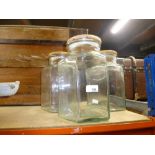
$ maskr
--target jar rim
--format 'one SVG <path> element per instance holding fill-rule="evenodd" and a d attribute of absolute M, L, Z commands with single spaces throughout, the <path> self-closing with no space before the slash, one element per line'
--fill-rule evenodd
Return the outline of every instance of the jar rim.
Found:
<path fill-rule="evenodd" d="M 113 50 L 101 50 L 100 52 L 101 54 L 105 54 L 110 55 L 117 56 L 117 51 Z"/>
<path fill-rule="evenodd" d="M 100 37 L 96 36 L 97 35 L 87 34 L 80 34 L 82 35 L 77 35 L 70 38 L 68 40 L 66 44 L 68 45 L 79 41 L 92 41 L 97 42 L 100 46 L 102 42 Z"/>

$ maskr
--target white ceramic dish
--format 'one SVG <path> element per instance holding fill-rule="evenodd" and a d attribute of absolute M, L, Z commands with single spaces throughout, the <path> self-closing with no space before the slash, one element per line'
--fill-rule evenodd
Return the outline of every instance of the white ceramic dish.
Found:
<path fill-rule="evenodd" d="M 18 90 L 20 85 L 20 81 L 16 81 L 14 82 L 10 82 L 0 83 L 0 97 L 7 96 L 11 96 L 16 94 Z"/>

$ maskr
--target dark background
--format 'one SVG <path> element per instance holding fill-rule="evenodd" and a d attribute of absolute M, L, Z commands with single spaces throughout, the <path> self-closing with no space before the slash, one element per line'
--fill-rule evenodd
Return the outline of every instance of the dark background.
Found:
<path fill-rule="evenodd" d="M 0 25 L 30 25 L 51 26 L 67 27 L 78 28 L 88 28 L 90 34 L 93 34 L 99 36 L 102 40 L 103 41 L 101 49 L 112 49 L 117 51 L 119 57 L 127 57 L 131 55 L 136 57 L 137 58 L 143 58 L 147 55 L 151 53 L 155 53 L 155 19 L 133 19 L 129 21 L 129 22 L 119 33 L 115 34 L 110 33 L 110 30 L 113 25 L 117 20 L 115 19 L 0 19 Z"/>

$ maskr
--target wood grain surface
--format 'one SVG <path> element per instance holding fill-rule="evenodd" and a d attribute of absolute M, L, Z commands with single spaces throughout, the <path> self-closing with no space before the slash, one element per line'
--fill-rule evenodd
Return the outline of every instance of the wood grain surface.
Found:
<path fill-rule="evenodd" d="M 112 112 L 111 115 L 110 119 L 106 121 L 94 122 L 90 122 L 92 121 L 81 123 L 77 123 L 70 121 L 64 119 L 59 117 L 57 113 L 50 113 L 46 111 L 42 110 L 40 106 L 18 106 L 14 107 L 7 106 L 3 107 L 0 107 L 0 129 L 21 129 L 26 128 L 24 129 L 39 128 L 53 128 L 60 127 L 58 128 L 77 127 L 99 125 L 110 124 L 108 125 L 115 123 L 115 124 L 120 123 L 128 123 L 142 121 L 149 121 L 150 119 L 146 116 L 145 116 L 131 112 L 126 110 L 124 111 Z M 76 134 L 76 129 L 75 132 Z"/>
<path fill-rule="evenodd" d="M 1 44 L 0 45 L 0 67 L 43 67 L 48 65 L 48 57 L 49 53 L 56 51 L 65 51 L 65 46 L 63 45 L 15 45 L 7 44 L 9 45 Z"/>
<path fill-rule="evenodd" d="M 50 27 L 49 27 L 31 26 L 1 26 L 0 29 L 0 39 L 11 39 L 15 40 L 19 39 L 36 40 L 57 40 L 66 41 L 69 37 L 69 28 Z"/>

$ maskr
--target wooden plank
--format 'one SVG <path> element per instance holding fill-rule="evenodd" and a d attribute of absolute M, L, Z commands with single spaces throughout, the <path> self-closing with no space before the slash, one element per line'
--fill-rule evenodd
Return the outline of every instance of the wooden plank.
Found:
<path fill-rule="evenodd" d="M 1 26 L 0 29 L 0 39 L 22 39 L 27 40 L 25 39 L 32 40 L 43 40 L 66 41 L 69 37 L 69 33 L 70 29 L 68 28 L 53 27 L 35 26 Z"/>
<path fill-rule="evenodd" d="M 18 96 L 18 94 L 13 96 L 7 97 L 0 97 L 0 106 L 9 105 L 13 106 L 14 105 L 23 105 L 21 106 L 26 105 L 40 105 L 40 99 L 41 101 L 40 96 L 41 95 L 33 95 L 35 94 L 29 95 L 31 94 L 25 95 L 27 94 L 23 95 L 19 94 Z"/>
<path fill-rule="evenodd" d="M 92 122 L 90 121 L 81 123 L 77 123 L 70 121 L 64 119 L 59 117 L 57 113 L 50 113 L 46 111 L 42 110 L 40 106 L 20 106 L 12 107 L 6 106 L 8 107 L 1 107 L 0 110 L 0 129 L 17 128 L 37 128 L 48 127 L 52 128 L 61 127 L 85 126 L 87 125 L 90 126 L 98 124 L 98 125 L 118 123 L 122 123 L 120 122 L 126 123 L 138 121 L 149 121 L 149 118 L 146 116 L 127 111 L 127 110 L 124 111 L 112 112 L 109 120 L 97 122 Z M 8 114 L 9 112 L 9 116 Z"/>
<path fill-rule="evenodd" d="M 48 65 L 48 57 L 49 53 L 56 51 L 65 51 L 65 46 L 63 45 L 15 45 L 7 44 L 9 45 L 1 44 L 0 45 L 0 67 L 43 67 Z"/>
<path fill-rule="evenodd" d="M 13 60 L 9 59 L 11 60 L 6 59 L 8 60 L 0 60 L 0 67 L 4 67 L 2 68 L 7 67 L 43 67 L 48 66 L 48 60 L 34 60 L 28 61 L 20 59 Z"/>
<path fill-rule="evenodd" d="M 20 85 L 40 85 L 41 79 L 41 72 L 42 68 L 0 68 L 0 82 L 7 82 L 20 81 Z"/>
<path fill-rule="evenodd" d="M 76 123 L 72 122 L 59 118 L 57 114 L 47 112 L 43 110 L 42 110 L 40 106 L 17 106 L 15 107 L 1 107 L 0 110 L 0 134 L 103 134 L 114 133 L 118 132 L 121 133 L 121 131 L 128 131 L 129 134 L 131 130 L 132 131 L 137 130 L 141 131 L 146 129 L 147 131 L 146 132 L 151 134 L 151 130 L 155 128 L 155 121 L 153 121 L 153 119 L 131 112 L 128 111 L 116 112 L 111 113 L 111 117 L 109 121 L 105 121 L 93 123 L 88 122 L 84 123 Z M 150 129 L 150 131 L 147 130 L 148 129 Z"/>
<path fill-rule="evenodd" d="M 1 76 L 0 78 L 0 82 L 7 82 L 20 81 L 21 82 L 20 85 L 40 85 L 40 77 L 26 77 L 19 75 L 10 75 L 9 77 L 5 76 Z"/>
<path fill-rule="evenodd" d="M 40 85 L 41 79 L 41 69 L 43 68 L 0 68 L 0 82 L 9 82 L 18 81 L 22 82 L 19 84 L 24 85 Z"/>
<path fill-rule="evenodd" d="M 39 85 L 21 85 L 21 87 L 19 89 L 17 94 L 32 94 L 30 95 L 35 94 L 36 94 L 40 95 L 41 91 L 41 86 Z"/>
<path fill-rule="evenodd" d="M 33 67 L 29 68 L 0 68 L 0 76 L 7 75 L 8 76 L 12 75 L 11 76 L 15 75 L 28 76 L 29 77 L 30 76 L 34 76 L 34 77 L 38 75 L 40 75 L 41 71 L 42 68 L 38 68 Z"/>
<path fill-rule="evenodd" d="M 3 58 L 7 59 L 8 58 L 12 59 L 17 58 L 17 56 L 19 57 L 23 55 L 29 56 L 34 55 L 42 56 L 43 58 L 43 55 L 46 59 L 46 57 L 50 52 L 58 50 L 64 50 L 64 45 L 15 45 L 7 44 L 9 45 L 1 44 L 0 45 L 0 56 L 1 60 Z"/>

